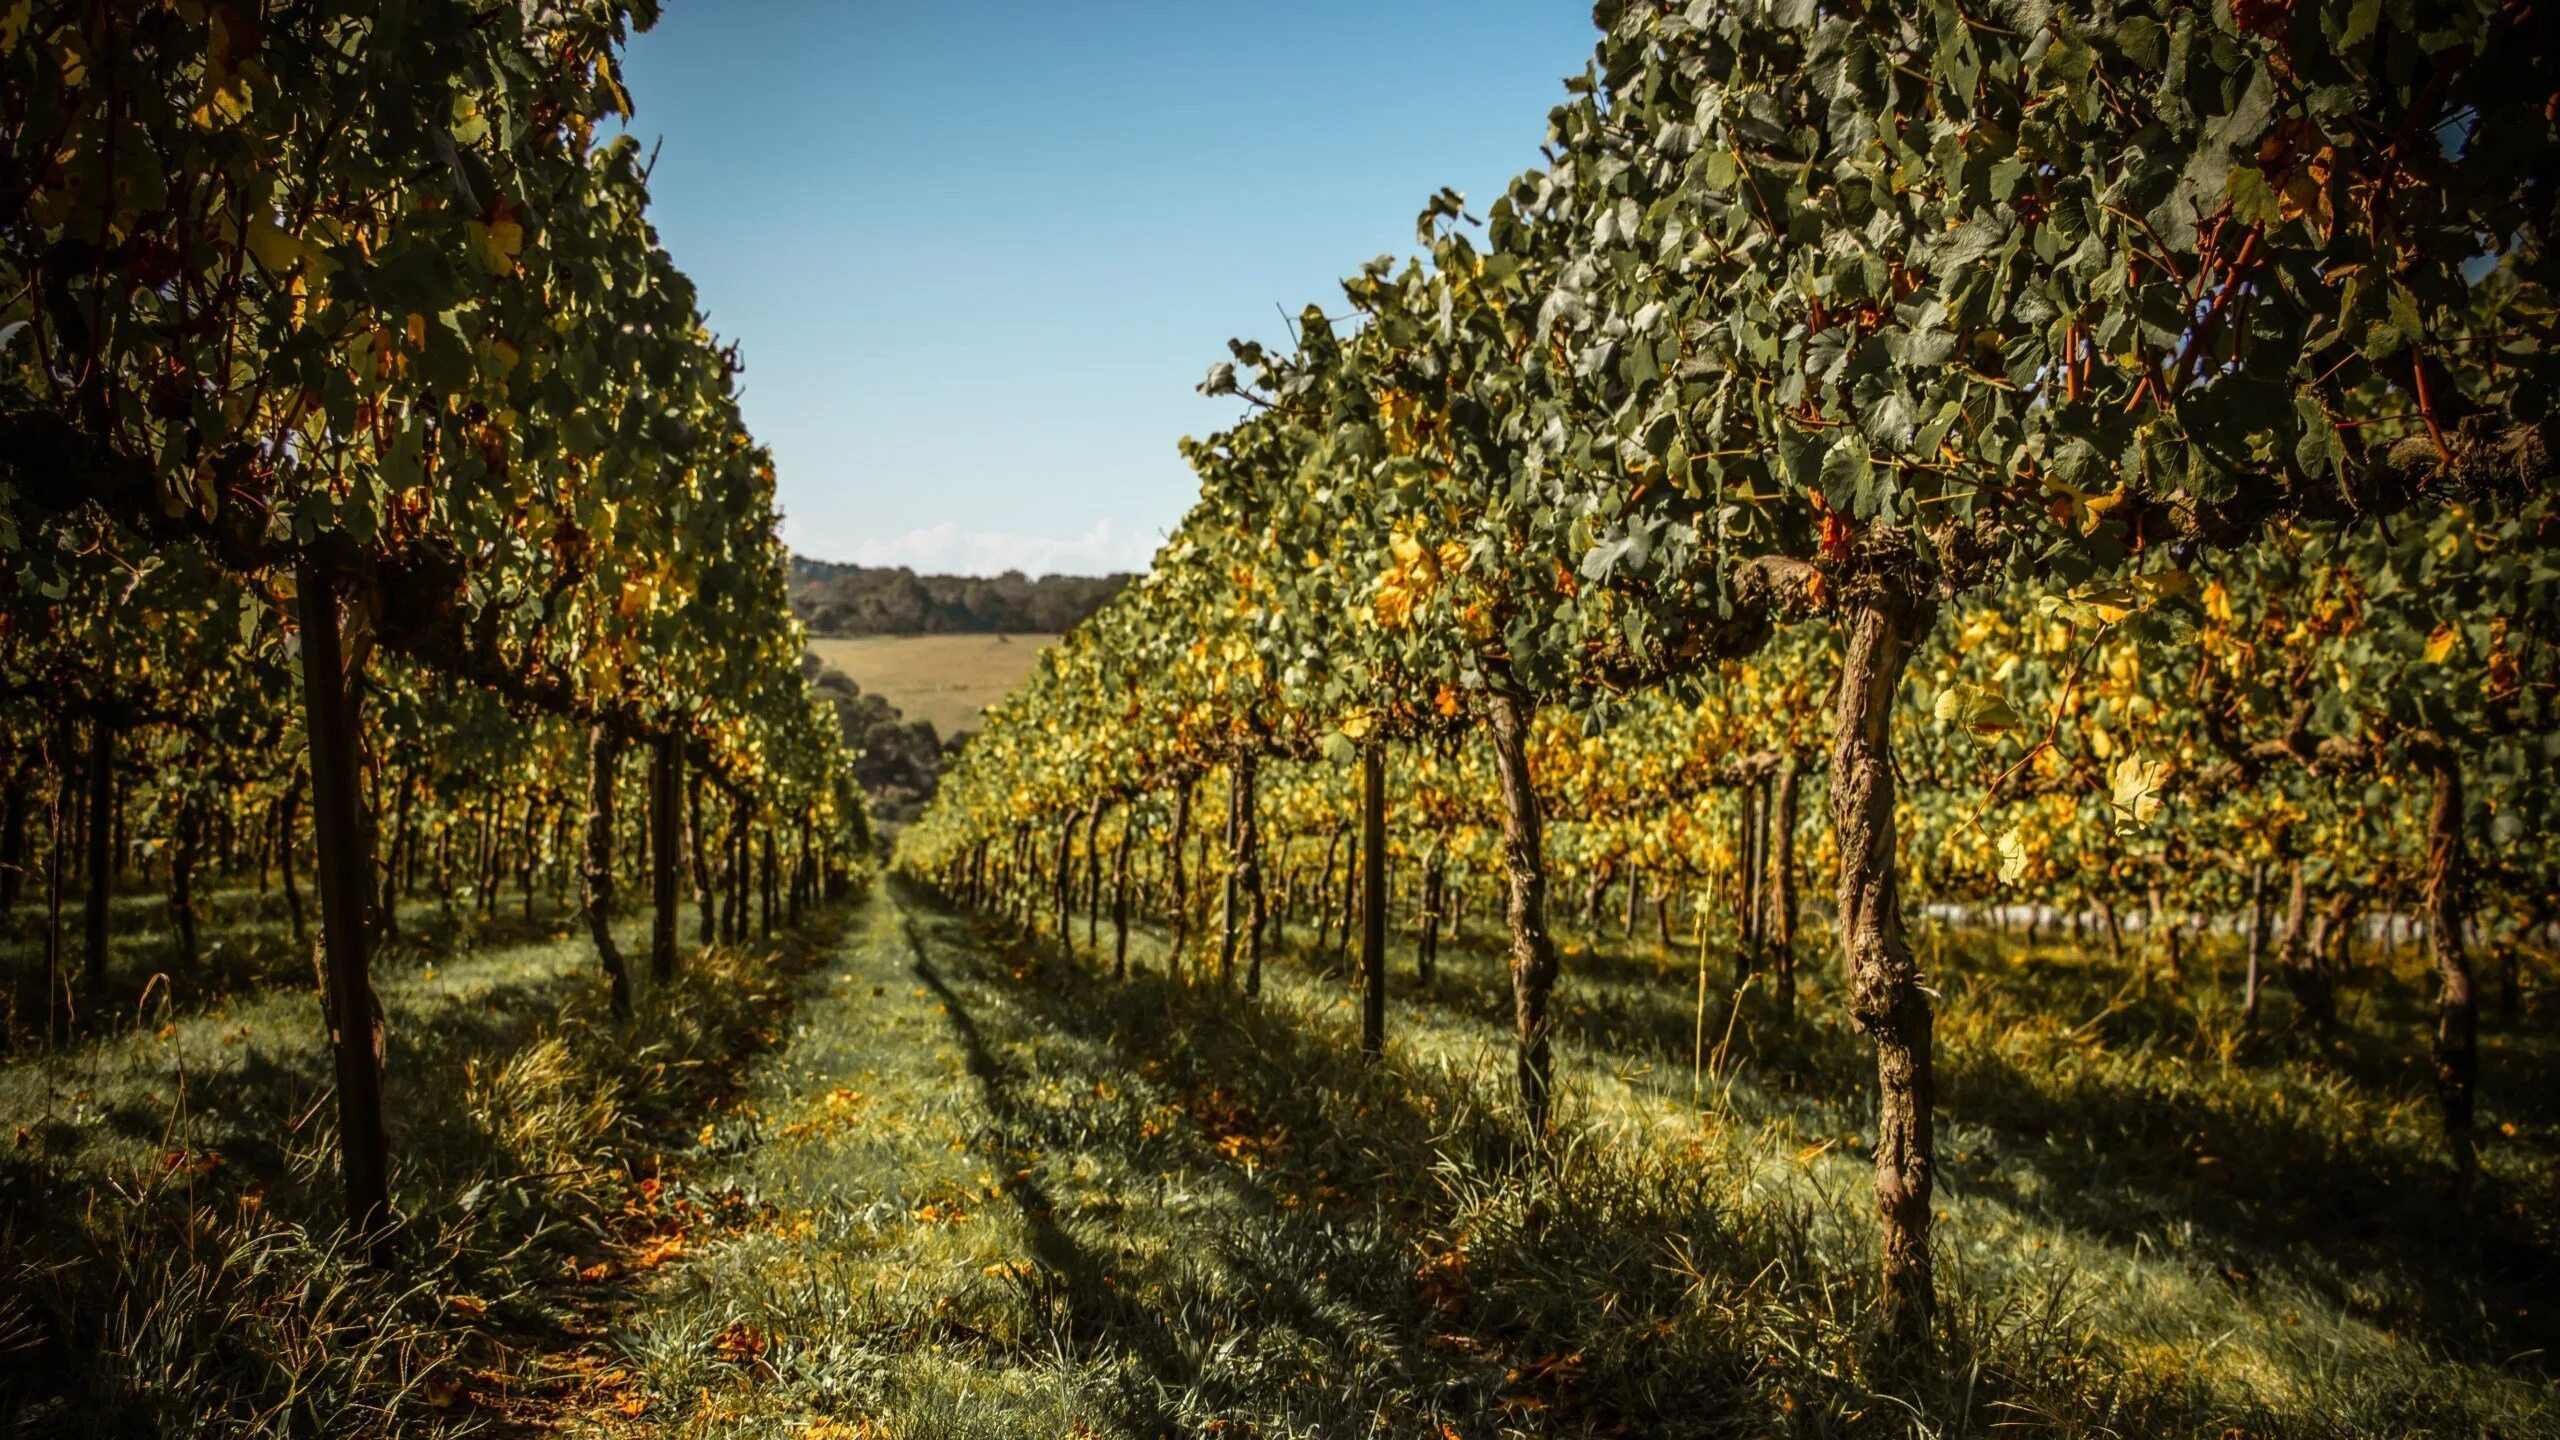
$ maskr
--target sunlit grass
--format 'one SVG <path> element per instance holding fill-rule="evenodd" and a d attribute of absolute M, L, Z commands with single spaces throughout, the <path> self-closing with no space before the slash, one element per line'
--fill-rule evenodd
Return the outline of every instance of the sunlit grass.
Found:
<path fill-rule="evenodd" d="M 2373 977 L 2336 1047 L 2265 1035 L 2234 1045 L 2183 992 L 2107 1008 L 2124 980 L 2053 945 L 2023 954 L 1976 939 L 1943 960 L 1942 1362 L 1933 1374 L 1875 1373 L 1866 1346 L 1872 1231 L 1863 1151 L 1868 1055 L 1815 977 L 1793 1034 L 1732 1011 L 1719 957 L 1701 1057 L 1690 952 L 1626 955 L 1623 941 L 1569 955 L 1563 1120 L 1553 1146 L 1530 1145 L 1511 1122 L 1503 979 L 1488 953 L 1453 954 L 1424 994 L 1401 973 L 1386 1062 L 1359 1064 L 1349 978 L 1284 959 L 1260 1003 L 1163 981 L 1155 936 L 1126 986 L 920 902 L 905 922 L 883 907 L 806 1006 L 789 1058 L 758 1078 L 752 1131 L 723 1136 L 691 1183 L 752 1213 L 737 1236 L 664 1273 L 623 1341 L 657 1403 L 649 1422 L 686 1434 L 760 1434 L 823 1421 L 889 1434 L 1545 1434 L 2533 1434 L 2554 1423 L 2541 1357 L 2510 1360 L 2548 1323 L 2548 1241 L 2521 1218 L 2552 1194 L 2546 1156 L 2506 1146 L 2472 1201 L 2450 1201 L 2410 1048 L 2411 977 Z M 2549 1055 L 2502 1040 L 2498 1085 L 2522 1086 Z M 2491 1111 L 2524 1114 L 2528 1096 L 2507 1089 Z"/>
<path fill-rule="evenodd" d="M 647 1224 L 630 1200 L 675 1123 L 716 1098 L 716 1080 L 762 1043 L 784 973 L 766 947 L 720 948 L 695 958 L 676 988 L 648 994 L 627 1033 L 610 1024 L 587 942 L 561 926 L 440 924 L 431 906 L 405 917 L 411 938 L 382 955 L 376 977 L 387 1021 L 386 1091 L 401 1257 L 389 1273 L 357 1265 L 341 1239 L 330 1065 L 308 969 L 257 988 L 152 989 L 135 1017 L 90 1018 L 98 1034 L 51 1047 L 29 1037 L 0 1078 L 0 1429 L 32 1435 L 227 1434 L 413 1435 L 479 1429 L 509 1411 L 613 1404 L 618 1396 L 587 1373 L 544 1374 L 539 1361 L 569 1344 L 613 1287 L 578 1279 Z M 236 895 L 223 897 L 229 938 L 284 921 Z M 123 959 L 146 954 L 149 937 L 129 940 Z"/>
<path fill-rule="evenodd" d="M 1480 932 L 1421 987 L 1397 948 L 1387 1057 L 1360 1062 L 1354 985 L 1286 937 L 1260 1002 L 1165 977 L 1161 936 L 1140 933 L 1128 983 L 893 885 L 802 975 L 759 950 L 715 953 L 626 1036 L 611 1031 L 582 939 L 500 933 L 386 957 L 400 1195 L 411 1247 L 397 1278 L 367 1277 L 334 1254 L 325 1059 L 307 984 L 208 994 L 91 1041 L 0 1067 L 0 1105 L 23 1137 L 6 1154 L 0 1346 L 44 1365 L 50 1386 L 7 1391 L 34 1433 L 423 1433 L 510 1421 L 637 1435 L 2349 1435 L 2554 1433 L 2554 1053 L 2542 1012 L 2485 1033 L 2482 1179 L 2456 1194 L 2426 1087 L 2426 978 L 2411 956 L 2358 970 L 2334 1036 L 2297 1034 L 2280 993 L 2254 1032 L 2237 1026 L 2229 960 L 2206 947 L 2180 982 L 2131 974 L 2066 942 L 1923 934 L 1940 1013 L 1937 1363 L 1886 1372 L 1871 1352 L 1870 1049 L 1844 1018 L 1813 940 L 1798 1024 L 1774 1027 L 1711 936 L 1703 1017 L 1692 948 L 1568 938 L 1555 1138 L 1533 1142 L 1514 1120 L 1506 976 Z"/>

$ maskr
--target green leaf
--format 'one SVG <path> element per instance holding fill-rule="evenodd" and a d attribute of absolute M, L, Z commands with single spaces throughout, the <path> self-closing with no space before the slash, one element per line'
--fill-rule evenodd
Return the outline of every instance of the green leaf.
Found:
<path fill-rule="evenodd" d="M 2277 197 L 2260 170 L 2250 165 L 2238 165 L 2232 169 L 2227 181 L 2226 192 L 2234 218 L 2244 223 L 2271 226 L 2281 223 L 2283 218 Z"/>

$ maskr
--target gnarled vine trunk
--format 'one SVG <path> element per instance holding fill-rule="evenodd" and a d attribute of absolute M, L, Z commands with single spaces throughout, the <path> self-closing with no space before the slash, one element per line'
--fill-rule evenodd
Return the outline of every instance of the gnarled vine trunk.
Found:
<path fill-rule="evenodd" d="M 1054 865 L 1049 896 L 1060 952 L 1071 962 L 1075 954 L 1072 929 L 1074 879 L 1073 848 L 1076 829 L 1075 819 L 1071 815 L 1059 824 L 1054 853 Z"/>
<path fill-rule="evenodd" d="M 1261 838 L 1258 809 L 1258 760 L 1249 754 L 1237 760 L 1233 862 L 1244 898 L 1245 992 L 1256 998 L 1261 994 L 1263 957 L 1268 908 L 1261 866 Z"/>
<path fill-rule="evenodd" d="M 1799 804 L 1800 762 L 1792 752 L 1785 757 L 1777 772 L 1773 801 L 1775 812 L 1771 829 L 1770 879 L 1773 902 L 1769 910 L 1768 957 L 1773 969 L 1773 1009 L 1779 1025 L 1791 1024 L 1794 1015 L 1797 979 L 1794 946 L 1797 917 L 1797 900 L 1794 868 L 1794 832 Z"/>
<path fill-rule="evenodd" d="M 702 799 L 704 787 L 704 776 L 698 771 L 688 777 L 686 843 L 689 878 L 697 913 L 697 944 L 708 948 L 716 939 L 716 916 L 710 855 L 711 847 L 704 821 Z M 532 831 L 529 822 L 526 837 L 528 848 L 532 845 Z M 530 896 L 528 867 L 528 915 L 530 919 Z"/>
<path fill-rule="evenodd" d="M 1423 913 L 1417 948 L 1417 979 L 1427 985 L 1433 977 L 1446 903 L 1446 839 L 1444 835 L 1435 839 L 1425 861 L 1422 881 Z"/>
<path fill-rule="evenodd" d="M 370 983 L 366 907 L 373 881 L 370 835 L 361 812 L 355 704 L 339 631 L 339 605 L 330 579 L 307 564 L 296 578 L 323 932 L 321 951 L 322 995 L 335 1072 L 342 1174 L 348 1223 L 371 1262 L 381 1266 L 391 1259 L 387 1140 L 383 1111 L 380 1009 Z"/>
<path fill-rule="evenodd" d="M 775 844 L 771 823 L 761 827 L 761 862 L 759 892 L 758 927 L 760 940 L 770 941 L 773 935 L 776 909 L 778 876 Z"/>
<path fill-rule="evenodd" d="M 1761 800 L 1756 784 L 1745 784 L 1740 791 L 1741 805 L 1735 851 L 1737 859 L 1737 986 L 1749 980 L 1756 972 L 1759 963 L 1762 871 L 1760 862 L 1759 835 Z"/>
<path fill-rule="evenodd" d="M 1104 862 L 1099 846 L 1100 830 L 1105 810 L 1103 799 L 1095 798 L 1088 807 L 1084 837 L 1085 875 L 1086 879 L 1083 906 L 1087 921 L 1087 949 L 1098 956 Z"/>
<path fill-rule="evenodd" d="M 2259 1006 L 2262 961 L 2268 932 L 2268 915 L 2266 901 L 2266 863 L 2256 861 L 2250 869 L 2249 907 L 2246 919 L 2244 993 L 2241 1013 L 2244 1026 L 2254 1024 Z"/>
<path fill-rule="evenodd" d="M 1129 926 L 1129 881 L 1131 844 L 1136 825 L 1136 807 L 1126 806 L 1114 851 L 1111 910 L 1115 937 L 1114 972 L 1116 978 L 1126 979 Z"/>
<path fill-rule="evenodd" d="M 1503 852 L 1507 886 L 1506 916 L 1510 935 L 1517 1064 L 1524 1114 L 1533 1133 L 1546 1130 L 1552 1102 L 1551 998 L 1560 965 L 1545 917 L 1547 879 L 1543 850 L 1543 822 L 1526 748 L 1529 709 L 1524 696 L 1498 688 L 1488 698 L 1488 718 L 1503 803 Z"/>
<path fill-rule="evenodd" d="M 1883 1332 L 1893 1347 L 1907 1351 L 1927 1346 L 1935 1300 L 1930 1244 L 1934 1157 L 1933 1013 L 1900 911 L 1896 849 L 1895 779 L 1889 740 L 1893 707 L 1910 655 L 1928 628 L 1934 608 L 1905 599 L 1887 598 L 1858 601 L 1849 608 L 1832 766 L 1833 817 L 1840 858 L 1838 893 L 1839 932 L 1852 1016 L 1876 1046 L 1879 1088 L 1873 1183 L 1882 1229 L 1881 1297 Z"/>
<path fill-rule="evenodd" d="M 2304 862 L 2298 857 L 2291 862 L 2285 931 L 2276 962 L 2305 1019 L 2324 1025 L 2332 1014 L 2331 994 L 2319 962 L 2318 947 L 2308 935 L 2308 899 Z"/>
<path fill-rule="evenodd" d="M 1179 974 L 1188 933 L 1190 909 L 1183 853 L 1189 830 L 1192 795 L 1192 780 L 1186 775 L 1177 779 L 1173 818 L 1167 845 L 1169 936 L 1166 965 L 1168 979 Z"/>
<path fill-rule="evenodd" d="M 2458 758 L 2447 749 L 2426 757 L 2432 788 L 2428 817 L 2428 858 L 2425 898 L 2430 953 L 2439 981 L 2437 1029 L 2432 1056 L 2446 1137 L 2458 1175 L 2467 1183 L 2475 1170 L 2474 1102 L 2477 1068 L 2477 1014 L 2466 942 L 2467 854 L 2465 845 L 2463 780 Z"/>
<path fill-rule="evenodd" d="M 1342 834 L 1341 826 L 1338 822 L 1328 830 L 1323 864 L 1311 892 L 1313 899 L 1312 909 L 1318 926 L 1314 940 L 1313 954 L 1321 955 L 1326 949 L 1333 913 L 1327 901 L 1332 892 L 1332 882 Z"/>
<path fill-rule="evenodd" d="M 616 774 L 626 742 L 608 725 L 596 724 L 589 733 L 590 770 L 581 875 L 581 901 L 594 947 L 609 980 L 612 1014 L 627 1021 L 631 1012 L 629 979 L 624 958 L 612 930 L 616 884 L 613 862 L 615 823 Z"/>
<path fill-rule="evenodd" d="M 1373 739 L 1361 750 L 1361 891 L 1363 899 L 1360 960 L 1363 996 L 1360 1047 L 1364 1055 L 1374 1058 L 1384 1053 L 1386 994 L 1385 951 L 1390 905 L 1386 891 L 1384 743 Z"/>
<path fill-rule="evenodd" d="M 1236 962 L 1243 947 L 1244 909 L 1240 844 L 1250 785 L 1249 763 L 1239 759 L 1229 761 L 1229 800 L 1223 837 L 1227 855 L 1221 886 L 1220 932 L 1218 979 L 1222 986 L 1233 986 Z"/>

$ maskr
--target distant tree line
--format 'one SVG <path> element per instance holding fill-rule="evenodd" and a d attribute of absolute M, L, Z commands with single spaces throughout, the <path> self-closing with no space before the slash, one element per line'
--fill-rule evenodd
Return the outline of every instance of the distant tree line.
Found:
<path fill-rule="evenodd" d="M 904 634 L 1062 633 L 1111 600 L 1133 578 L 1125 573 L 1102 576 L 1047 575 L 1034 580 L 1015 570 L 993 577 L 918 574 L 905 567 L 883 568 L 793 558 L 791 569 L 791 601 L 795 612 L 815 634 L 831 637 Z"/>

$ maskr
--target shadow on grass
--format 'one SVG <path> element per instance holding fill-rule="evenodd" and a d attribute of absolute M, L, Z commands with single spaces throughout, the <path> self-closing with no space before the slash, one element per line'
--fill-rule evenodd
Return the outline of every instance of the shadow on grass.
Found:
<path fill-rule="evenodd" d="M 72 1111 L 82 1120 L 0 1151 L 0 1430 L 62 1437 L 194 1432 L 206 1416 L 228 1416 L 225 1434 L 431 1435 L 488 1424 L 465 1379 L 527 1365 L 527 1352 L 570 1342 L 564 1264 L 604 1246 L 634 1186 L 748 1058 L 775 1045 L 794 979 L 833 938 L 831 917 L 777 945 L 697 956 L 671 990 L 643 993 L 638 1022 L 614 1026 L 582 940 L 481 954 L 435 953 L 454 970 L 438 980 L 397 963 L 384 967 L 389 1046 L 384 1082 L 402 1255 L 388 1271 L 356 1266 L 340 1241 L 330 1061 L 308 989 L 277 990 L 220 1019 L 180 1020 L 160 1036 L 118 1035 L 14 1063 L 15 1095 Z M 508 1382 L 530 1396 L 559 1378 L 526 1369 Z M 422 927 L 421 940 L 466 944 Z"/>
<path fill-rule="evenodd" d="M 1659 1148 L 1584 1136 L 1553 1148 L 1527 1142 L 1506 1110 L 1487 1107 L 1487 1086 L 1508 1067 L 1438 1063 L 1403 1047 L 1379 1068 L 1358 1061 L 1348 1024 L 1283 1003 L 1258 1004 L 1143 973 L 1121 986 L 1052 957 L 1016 968 L 986 955 L 1006 942 L 975 926 L 938 946 L 970 980 L 1000 985 L 1033 1024 L 1104 1047 L 1122 1073 L 1140 1072 L 1179 1097 L 1211 1133 L 1289 1136 L 1248 1171 L 1225 1146 L 1202 1139 L 1179 1162 L 1251 1194 L 1264 1254 L 1221 1244 L 1221 1259 L 1294 1299 L 1281 1315 L 1237 1317 L 1237 1323 L 1276 1323 L 1349 1307 L 1358 1317 L 1324 1336 L 1369 1352 L 1367 1366 L 1345 1365 L 1340 1419 L 1396 1412 L 1379 1398 L 1401 1387 L 1428 1399 L 1414 1415 L 1473 1436 L 1531 1423 L 1543 1433 L 1830 1434 L 1878 1407 L 1878 1381 L 1859 1372 L 1864 1268 L 1820 1245 L 1812 1215 L 1786 1203 L 1737 1204 L 1738 1178 L 1702 1143 Z M 1908 1387 L 1900 1403 L 1960 1430 L 2007 1405 L 2046 1408 L 2063 1376 L 2106 1361 L 2056 1322 L 2052 1332 L 1980 1347 L 1957 1335 L 1945 1382 Z M 2125 1384 L 2107 1403 L 2159 1431 L 2209 1432 L 2217 1415 L 2194 1396 Z M 970 924 L 932 901 L 936 929 Z M 1142 1149 L 1127 1158 L 1144 1169 L 1162 1160 Z M 1465 977 L 1444 971 L 1456 1002 Z"/>
<path fill-rule="evenodd" d="M 104 980 L 93 993 L 86 978 L 81 916 L 75 904 L 63 917 L 61 960 L 76 1014 L 74 1040 L 185 1018 L 277 988 L 309 986 L 314 974 L 310 948 L 318 923 L 316 894 L 305 894 L 307 933 L 297 940 L 282 895 L 234 887 L 199 898 L 199 955 L 190 963 L 179 952 L 164 898 L 138 893 L 119 894 L 111 907 L 109 957 Z M 388 975 L 465 952 L 484 952 L 553 941 L 569 928 L 574 916 L 546 905 L 530 918 L 509 905 L 488 916 L 431 899 L 404 902 L 399 939 L 377 939 L 373 959 L 376 974 Z M 44 916 L 24 899 L 19 912 L 0 929 L 0 1056 L 43 1050 L 49 1040 Z"/>
<path fill-rule="evenodd" d="M 1115 1286 L 1110 1270 L 1055 1222 L 1053 1201 L 1037 1179 L 1025 1176 L 1006 1190 L 1030 1235 L 1034 1259 L 1064 1285 L 1074 1340 L 1088 1358 L 1098 1349 L 1119 1351 L 1136 1358 L 1159 1387 L 1180 1391 L 1197 1382 L 1198 1374 L 1160 1318 Z M 978 1088 L 980 1101 L 1001 1131 L 994 1144 L 981 1146 L 993 1161 L 1010 1166 L 1018 1141 L 1040 1132 L 1043 1122 L 1020 1101 L 1015 1082 L 989 1047 L 966 1000 L 948 984 L 933 963 L 911 917 L 901 915 L 903 933 L 913 957 L 912 972 L 940 1001 L 963 1048 L 965 1067 Z M 1133 1434 L 1168 1433 L 1174 1417 L 1155 1390 L 1122 1385 L 1120 1423 Z"/>
<path fill-rule="evenodd" d="M 1444 949 L 1439 974 L 1420 986 L 1396 966 L 1397 1059 L 1373 1073 L 1352 1055 L 1346 1006 L 1253 1004 L 1145 972 L 1119 987 L 1056 958 L 1020 967 L 966 959 L 974 946 L 955 942 L 956 966 L 980 965 L 1045 1026 L 1107 1046 L 1124 1064 L 1184 1093 L 1214 1092 L 1300 1139 L 1255 1176 L 1259 1194 L 1340 1187 L 1340 1201 L 1271 1214 L 1288 1266 L 1349 1278 L 1365 1310 L 1400 1337 L 1393 1363 L 1485 1415 L 1533 1403 L 1553 1426 L 1657 1430 L 1671 1414 L 1691 1433 L 1829 1433 L 1844 1415 L 1880 1413 L 1856 1358 L 1867 1266 L 1863 1195 L 1842 1196 L 1832 1212 L 1769 1210 L 1704 1176 L 1721 1162 L 1700 1152 L 1692 1173 L 1638 1174 L 1647 1161 L 1606 1140 L 1536 1162 L 1503 1116 L 1486 1114 L 1487 1077 L 1418 1062 L 1405 1040 L 1419 1029 L 1499 1039 L 1506 1020 L 1500 955 L 1474 947 Z M 2296 1280 L 2345 1318 L 2415 1342 L 2405 1370 L 2373 1385 L 2420 1384 L 2431 1352 L 2499 1372 L 2547 1333 L 2552 1262 L 2519 1195 L 2448 1201 L 2422 1150 L 2303 1104 L 2269 1106 L 2258 1090 L 2287 1083 L 2288 1041 L 2268 1039 L 2235 1062 L 2231 1096 L 2187 1082 L 2216 1063 L 2193 1055 L 2200 1022 L 2188 996 L 2164 989 L 2108 1012 L 2113 980 L 2087 965 L 2028 965 L 2005 996 L 1981 987 L 2014 983 L 1991 959 L 1950 951 L 1948 1005 L 1983 1011 L 1941 1046 L 1950 1193 L 2087 1240 L 2131 1266 L 2173 1231 L 2245 1289 L 2257 1269 Z M 1998 1414 L 2005 1430 L 2075 1430 L 2075 1412 L 2139 1433 L 2325 1434 L 2354 1420 L 2332 1399 L 2213 1399 L 2178 1374 L 2145 1376 L 2063 1305 L 2020 1306 L 2033 1262 L 2021 1256 L 1949 1326 L 1951 1386 L 1921 1382 L 1890 1403 L 1962 1433 Z M 1864 1131 L 1873 1054 L 1830 1004 L 1808 946 L 1803 1014 L 1784 1032 L 1748 1006 L 1734 1042 L 1740 1119 L 1793 1116 L 1810 1135 Z M 1580 955 L 1568 962 L 1569 1041 L 1589 1064 L 1661 1065 L 1695 1043 L 1695 970 Z M 2351 1041 L 2360 1073 L 2385 1074 L 2395 1035 L 2364 1019 L 2415 1010 L 2380 976 Z M 1344 989 L 1329 960 L 1285 941 L 1272 959 L 1325 996 Z M 2095 1016 L 2076 1038 L 2012 1054 L 2009 1024 Z M 2452 1395 L 2412 1427 L 2465 1426 L 2473 1398 Z M 1710 971 L 1710 1041 L 1728 1000 L 1729 976 Z M 944 926 L 972 925 L 981 949 L 1005 939 L 929 899 Z M 1848 1220 L 1851 1249 L 1809 1236 Z M 2042 1300 L 2082 1286 L 2057 1275 Z M 1382 1220 L 1365 1233 L 1345 1220 L 1366 1212 Z M 2198 1170 L 2191 1146 L 2225 1160 Z"/>
<path fill-rule="evenodd" d="M 2510 1166 L 2512 1180 L 2457 1194 L 2434 1134 L 2425 1058 L 2434 1009 L 2422 989 L 2379 967 L 2361 971 L 2339 1027 L 2324 1036 L 2289 1027 L 2277 1013 L 2235 1049 L 2226 1086 L 2193 1080 L 2221 1069 L 2201 1032 L 2198 999 L 2213 990 L 2205 968 L 2191 962 L 2188 983 L 2139 986 L 2047 947 L 2007 965 L 1990 956 L 1951 946 L 1941 954 L 1940 1123 L 1993 1132 L 1997 1148 L 1985 1151 L 1942 1140 L 1942 1176 L 1952 1187 L 2134 1254 L 2173 1234 L 2243 1289 L 2282 1275 L 2344 1312 L 2480 1365 L 2503 1366 L 2520 1353 L 2560 1354 L 2560 1264 L 2547 1231 L 2549 1169 Z M 1809 1134 L 1866 1129 L 1873 1054 L 1852 1028 L 1822 1021 L 1823 991 L 1810 987 L 1795 1027 L 1774 1028 L 1764 1008 L 1746 1005 L 1731 1051 L 1744 1076 L 1735 1093 L 1754 1115 L 1787 1115 Z M 1585 962 L 1570 973 L 1571 1040 L 1601 1056 L 1685 1062 L 1696 1037 L 1695 991 L 1643 964 Z M 2498 1108 L 2534 1118 L 2554 1108 L 2548 1038 L 2505 1035 L 2489 1045 L 2483 1074 Z M 2395 1136 L 2370 1129 L 2336 1099 L 2414 1110 L 2413 1125 Z M 2011 1044 L 2011 1026 L 2063 1016 L 2070 1033 Z M 1708 1044 L 1731 1005 L 1711 967 Z"/>

